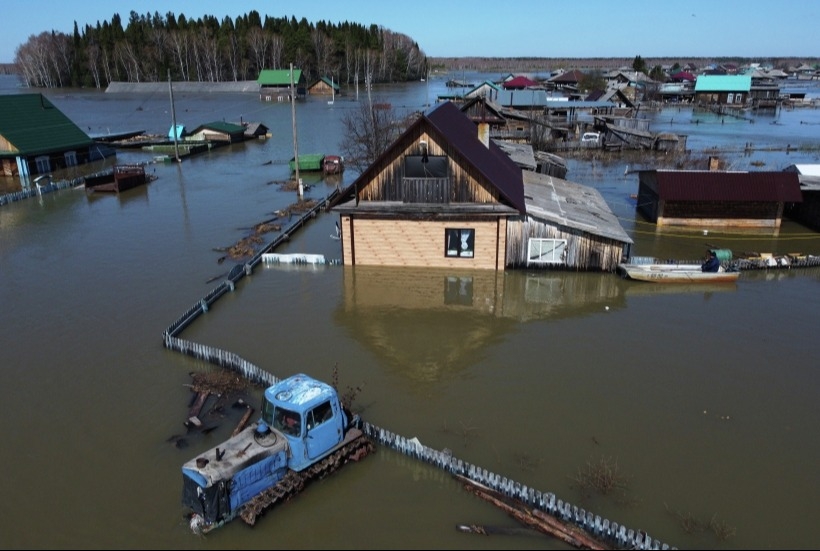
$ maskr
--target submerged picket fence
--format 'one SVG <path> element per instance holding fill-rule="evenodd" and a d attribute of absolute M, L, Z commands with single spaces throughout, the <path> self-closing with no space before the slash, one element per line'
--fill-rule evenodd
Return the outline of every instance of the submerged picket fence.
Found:
<path fill-rule="evenodd" d="M 554 493 L 540 491 L 492 472 L 453 456 L 449 450 L 441 451 L 425 446 L 416 438 L 407 438 L 365 421 L 361 423 L 363 432 L 377 443 L 404 455 L 438 468 L 451 475 L 458 475 L 494 490 L 563 521 L 574 524 L 603 541 L 619 548 L 634 549 L 677 549 L 649 536 L 645 531 L 632 529 L 589 512 L 557 497 Z M 261 262 L 280 262 L 283 257 L 268 256 L 279 244 L 287 240 L 293 231 L 305 225 L 331 198 L 327 198 L 310 211 L 305 213 L 278 238 L 253 257 L 247 264 L 235 266 L 220 284 L 173 322 L 163 333 L 163 344 L 167 348 L 238 373 L 254 384 L 266 387 L 276 383 L 281 379 L 232 352 L 179 338 L 180 333 L 200 316 L 208 312 L 210 306 L 222 296 L 233 291 L 237 282 L 247 275 Z M 287 260 L 298 262 L 319 261 L 313 258 L 284 257 Z"/>

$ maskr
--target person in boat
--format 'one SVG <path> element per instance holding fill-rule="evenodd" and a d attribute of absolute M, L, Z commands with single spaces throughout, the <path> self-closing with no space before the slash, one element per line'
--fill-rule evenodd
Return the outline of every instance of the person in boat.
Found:
<path fill-rule="evenodd" d="M 720 267 L 720 262 L 717 257 L 714 250 L 707 250 L 707 256 L 706 260 L 702 263 L 701 268 L 702 272 L 718 272 Z"/>

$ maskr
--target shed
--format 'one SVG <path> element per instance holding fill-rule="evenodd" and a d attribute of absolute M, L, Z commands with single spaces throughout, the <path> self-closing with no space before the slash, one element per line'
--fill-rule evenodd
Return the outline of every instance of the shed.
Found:
<path fill-rule="evenodd" d="M 797 173 L 783 172 L 677 171 L 671 170 L 639 170 L 639 183 L 637 209 L 644 217 L 660 226 L 780 228 L 785 206 L 790 203 L 800 203 L 802 199 Z"/>
<path fill-rule="evenodd" d="M 311 95 L 321 95 L 325 96 L 338 95 L 340 94 L 340 88 L 338 83 L 334 82 L 332 78 L 323 77 L 313 82 L 308 88 L 308 93 Z"/>
<path fill-rule="evenodd" d="M 539 268 L 614 272 L 624 257 L 628 257 L 633 240 L 628 236 L 600 193 L 593 188 L 547 175 L 526 171 L 522 174 L 527 212 L 526 216 L 509 221 L 507 233 L 507 250 L 508 268 Z"/>

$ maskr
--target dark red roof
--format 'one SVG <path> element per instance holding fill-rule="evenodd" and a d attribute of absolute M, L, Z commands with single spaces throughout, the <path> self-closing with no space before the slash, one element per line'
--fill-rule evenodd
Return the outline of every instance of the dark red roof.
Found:
<path fill-rule="evenodd" d="M 559 83 L 572 84 L 580 82 L 584 78 L 585 74 L 579 70 L 572 70 L 552 78 L 550 81 L 554 83 Z"/>
<path fill-rule="evenodd" d="M 677 81 L 681 81 L 685 80 L 693 82 L 697 79 L 692 73 L 685 71 L 681 71 L 670 76 L 670 78 Z"/>
<path fill-rule="evenodd" d="M 522 89 L 533 86 L 540 86 L 540 83 L 523 76 L 518 76 L 508 81 L 505 81 L 502 85 L 504 89 Z"/>
<path fill-rule="evenodd" d="M 797 174 L 784 172 L 732 172 L 710 171 L 671 171 L 660 170 L 646 172 L 655 172 L 656 191 L 661 200 L 672 201 L 728 201 L 795 202 L 802 202 L 802 195 Z"/>

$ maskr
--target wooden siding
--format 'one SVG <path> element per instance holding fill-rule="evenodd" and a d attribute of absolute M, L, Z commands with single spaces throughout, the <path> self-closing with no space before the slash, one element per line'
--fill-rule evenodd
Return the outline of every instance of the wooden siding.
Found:
<path fill-rule="evenodd" d="M 506 219 L 456 220 L 445 221 L 386 219 L 363 218 L 342 216 L 341 227 L 343 238 L 343 261 L 345 265 L 417 266 L 464 269 L 481 269 L 504 270 L 506 238 Z M 475 229 L 474 256 L 469 258 L 445 257 L 445 232 L 446 228 L 464 228 Z"/>
<path fill-rule="evenodd" d="M 508 223 L 506 255 L 508 268 L 547 269 L 569 268 L 577 270 L 614 272 L 625 255 L 625 243 L 573 229 L 560 227 L 530 218 L 526 220 L 510 220 Z M 567 240 L 566 255 L 563 264 L 528 264 L 528 248 L 530 238 L 563 239 Z"/>
<path fill-rule="evenodd" d="M 461 157 L 454 151 L 442 146 L 434 137 L 425 131 L 409 139 L 406 148 L 381 167 L 377 167 L 373 179 L 367 185 L 357 191 L 359 201 L 405 201 L 406 195 L 404 188 L 405 179 L 404 156 L 421 154 L 420 141 L 424 140 L 428 143 L 428 156 L 448 156 L 449 189 L 448 194 L 449 202 L 474 203 L 497 203 L 501 201 L 496 190 L 489 188 L 481 183 L 475 169 L 465 167 L 466 163 L 461 162 Z M 438 179 L 430 179 L 433 186 L 441 185 Z M 428 194 L 419 193 L 418 197 L 424 197 Z M 416 189 L 418 193 L 418 182 L 415 182 Z"/>

